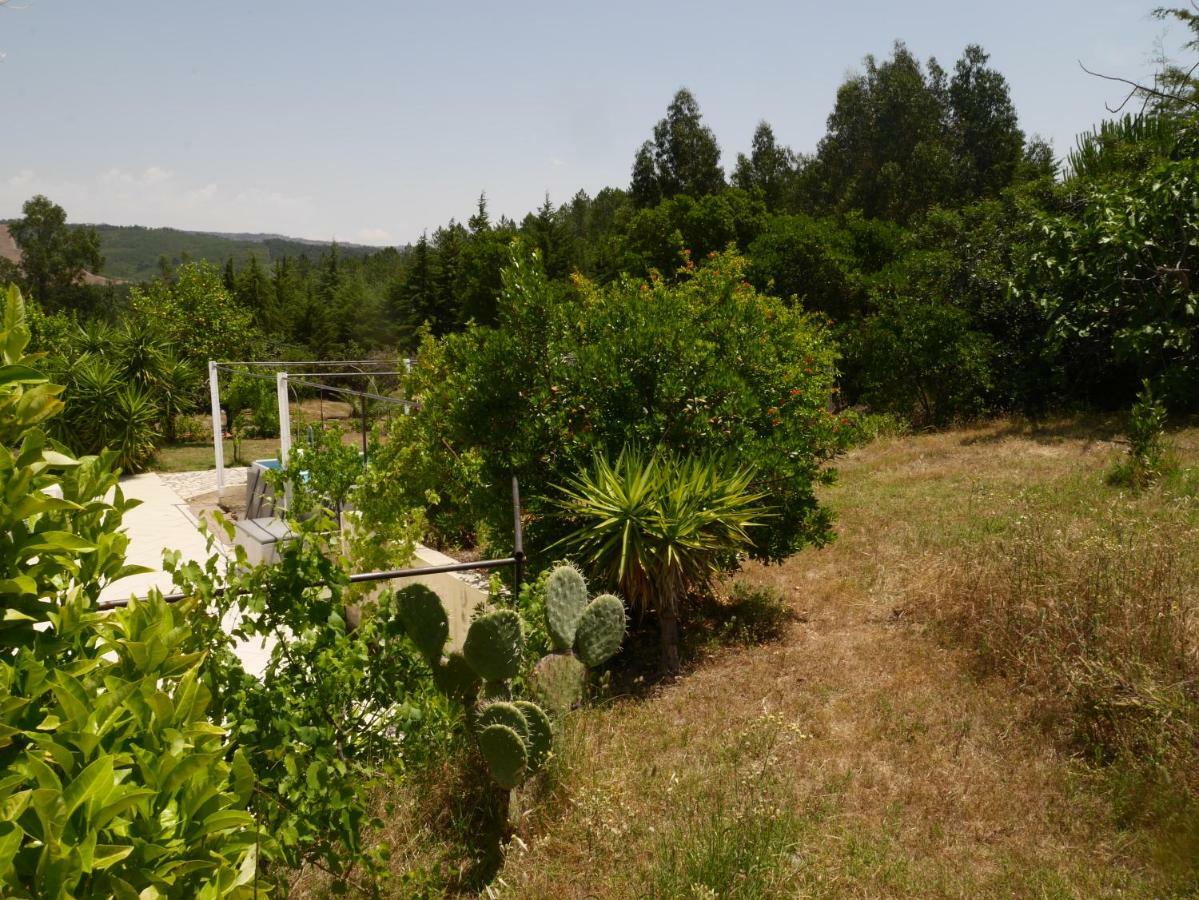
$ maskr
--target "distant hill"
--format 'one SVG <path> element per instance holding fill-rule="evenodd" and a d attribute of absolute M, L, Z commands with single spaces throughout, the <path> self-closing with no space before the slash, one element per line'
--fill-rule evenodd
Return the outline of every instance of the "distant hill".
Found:
<path fill-rule="evenodd" d="M 99 224 L 93 226 L 100 237 L 102 254 L 105 259 L 104 274 L 112 279 L 135 282 L 151 279 L 160 272 L 159 259 L 164 256 L 174 267 L 187 260 L 206 260 L 219 265 L 232 256 L 239 267 L 253 256 L 262 264 L 269 265 L 276 259 L 304 254 L 315 257 L 326 251 L 332 242 L 313 241 L 271 234 L 197 232 L 166 228 L 153 228 Z M 339 251 L 349 255 L 366 255 L 380 248 L 338 242 Z"/>

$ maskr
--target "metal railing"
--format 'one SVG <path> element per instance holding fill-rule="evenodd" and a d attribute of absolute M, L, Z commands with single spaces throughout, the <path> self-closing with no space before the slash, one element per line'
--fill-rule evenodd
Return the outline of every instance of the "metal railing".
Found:
<path fill-rule="evenodd" d="M 483 570 L 492 570 L 513 567 L 514 596 L 518 599 L 523 581 L 526 558 L 523 547 L 523 532 L 521 520 L 521 505 L 518 478 L 512 477 L 512 492 L 514 516 L 514 551 L 512 557 L 464 562 L 434 566 L 418 567 L 350 574 L 348 578 L 349 583 L 356 584 L 387 581 L 438 574 Z M 137 599 L 135 595 L 123 599 L 104 601 L 97 604 L 99 610 L 108 611 L 128 606 L 131 601 Z M 163 595 L 165 602 L 179 602 L 193 595 L 181 591 Z M 226 588 L 219 588 L 216 593 L 223 596 L 226 592 Z"/>

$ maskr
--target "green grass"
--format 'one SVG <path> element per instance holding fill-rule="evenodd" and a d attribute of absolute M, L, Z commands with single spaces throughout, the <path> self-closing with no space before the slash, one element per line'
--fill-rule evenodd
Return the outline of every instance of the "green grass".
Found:
<path fill-rule="evenodd" d="M 157 453 L 150 467 L 150 471 L 159 472 L 181 472 L 207 470 L 215 468 L 214 451 L 211 443 L 190 443 L 163 447 Z M 257 459 L 273 458 L 277 455 L 280 441 L 276 438 L 268 439 L 245 439 L 241 442 L 240 461 L 234 459 L 232 441 L 228 440 L 224 441 L 225 462 L 227 466 L 246 465 Z"/>

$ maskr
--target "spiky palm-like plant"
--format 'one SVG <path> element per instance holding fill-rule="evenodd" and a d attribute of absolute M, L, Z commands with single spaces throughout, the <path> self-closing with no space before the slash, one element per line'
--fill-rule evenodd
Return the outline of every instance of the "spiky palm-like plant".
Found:
<path fill-rule="evenodd" d="M 627 446 L 614 462 L 597 455 L 591 467 L 562 486 L 555 503 L 575 528 L 557 544 L 573 551 L 595 574 L 617 585 L 628 601 L 643 610 L 654 610 L 659 620 L 663 669 L 678 670 L 678 612 L 687 596 L 710 585 L 711 578 L 751 544 L 750 530 L 771 516 L 762 501 L 765 495 L 752 488 L 753 470 L 709 457 L 678 456 L 661 450 L 649 454 Z"/>

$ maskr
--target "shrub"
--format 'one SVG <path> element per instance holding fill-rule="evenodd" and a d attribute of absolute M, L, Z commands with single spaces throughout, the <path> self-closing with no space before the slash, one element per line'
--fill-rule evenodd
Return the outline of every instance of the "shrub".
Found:
<path fill-rule="evenodd" d="M 877 314 L 866 319 L 849 334 L 848 366 L 856 394 L 875 410 L 895 413 L 923 426 L 944 426 L 955 419 L 973 417 L 985 410 L 992 379 L 990 363 L 992 344 L 986 336 L 972 329 L 970 315 L 943 302 L 893 298 L 882 303 Z"/>
<path fill-rule="evenodd" d="M 1135 490 L 1142 490 L 1157 480 L 1167 467 L 1167 454 L 1164 437 L 1167 412 L 1163 404 L 1154 394 L 1149 382 L 1145 381 L 1141 392 L 1129 413 L 1128 430 L 1129 449 L 1125 458 L 1115 465 L 1108 475 L 1109 483 L 1127 486 Z"/>
<path fill-rule="evenodd" d="M 161 410 L 152 392 L 134 381 L 128 381 L 117 363 L 100 356 L 88 355 L 77 361 L 71 368 L 66 393 L 68 406 L 58 428 L 58 434 L 78 452 L 97 453 L 106 448 L 114 450 L 117 466 L 128 473 L 142 470 L 154 456 L 160 437 Z"/>
<path fill-rule="evenodd" d="M 190 622 L 204 616 L 193 604 L 171 609 L 156 595 L 113 614 L 99 614 L 95 604 L 104 585 L 139 570 L 124 563 L 128 539 L 120 530 L 122 515 L 130 506 L 117 486 L 113 453 L 75 459 L 47 439 L 42 427 L 62 411 L 61 387 L 49 384 L 23 353 L 29 339 L 20 294 L 11 288 L 0 333 L 0 467 L 7 490 L 0 499 L 5 617 L 0 629 L 0 827 L 0 893 L 12 897 L 141 896 L 250 897 L 256 893 L 258 848 L 270 848 L 270 836 L 259 834 L 246 808 L 255 777 L 243 755 L 234 751 L 223 730 L 205 717 L 210 695 L 198 677 L 204 654 L 192 652 Z"/>
<path fill-rule="evenodd" d="M 737 565 L 737 553 L 751 547 L 750 531 L 772 518 L 762 502 L 765 495 L 752 489 L 754 470 L 700 457 L 680 457 L 661 451 L 649 454 L 625 447 L 613 464 L 597 455 L 590 469 L 567 481 L 556 503 L 571 530 L 559 543 L 577 553 L 587 567 L 621 589 L 625 597 L 642 611 L 654 610 L 659 622 L 663 669 L 678 670 L 678 619 L 680 606 L 696 591 L 707 590 L 714 576 Z"/>
<path fill-rule="evenodd" d="M 511 533 L 510 476 L 519 476 L 528 514 L 528 543 L 533 551 L 561 537 L 561 521 L 546 515 L 548 491 L 588 466 L 596 452 L 613 459 L 630 443 L 700 454 L 731 454 L 769 485 L 778 514 L 754 533 L 751 554 L 765 560 L 780 560 L 804 546 L 829 540 L 829 516 L 817 503 L 813 485 L 832 476 L 823 466 L 840 446 L 829 404 L 833 387 L 835 351 L 823 322 L 753 290 L 744 280 L 742 259 L 732 254 L 715 255 L 674 283 L 625 279 L 601 288 L 581 278 L 568 287 L 547 282 L 535 257 L 517 252 L 505 274 L 497 328 L 473 326 L 462 333 L 424 341 L 407 392 L 421 400 L 420 411 L 398 419 L 387 452 L 413 505 L 427 505 L 430 523 L 445 540 L 478 540 L 480 522 L 493 534 Z"/>
<path fill-rule="evenodd" d="M 1193 335 L 1199 319 L 1195 285 L 1187 262 L 1191 252 L 1189 235 L 1199 226 L 1199 161 L 1189 156 L 1123 177 L 1080 178 L 1068 185 L 1071 202 L 1065 212 L 1042 213 L 1035 219 L 1039 242 L 1024 278 L 1026 289 L 1043 307 L 1068 385 L 1076 395 L 1109 407 L 1131 401 L 1130 388 L 1141 378 L 1150 376 L 1172 408 L 1194 409 L 1199 385 L 1199 358 Z"/>

